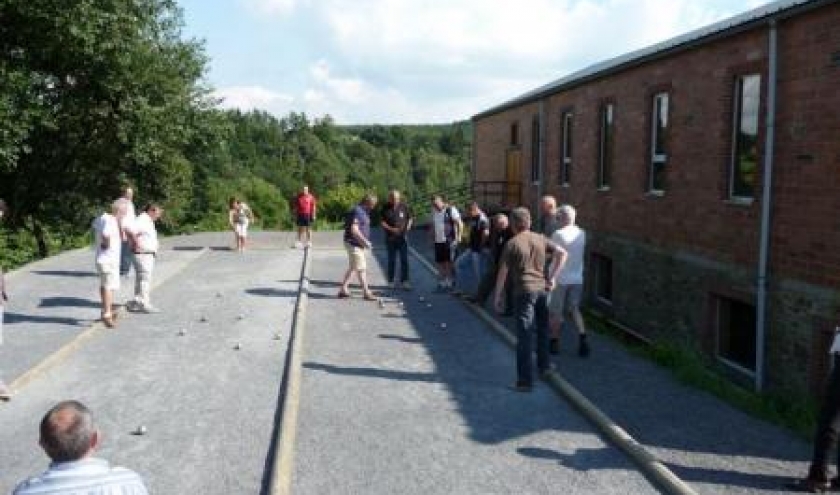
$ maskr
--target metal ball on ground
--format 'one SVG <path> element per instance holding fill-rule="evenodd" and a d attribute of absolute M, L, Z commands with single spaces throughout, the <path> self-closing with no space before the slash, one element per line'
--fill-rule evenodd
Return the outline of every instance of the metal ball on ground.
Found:
<path fill-rule="evenodd" d="M 447 324 L 445 323 L 440 323 L 440 329 L 443 330 L 447 329 Z"/>
<path fill-rule="evenodd" d="M 234 350 L 241 350 L 241 347 L 242 349 L 241 343 L 237 342 L 234 346 Z"/>
<path fill-rule="evenodd" d="M 181 337 L 185 336 L 187 332 L 186 331 L 185 329 L 180 329 L 178 333 L 178 336 L 182 336 Z"/>
<path fill-rule="evenodd" d="M 147 432 L 147 427 L 144 425 L 140 425 L 131 433 L 138 436 L 145 435 Z"/>

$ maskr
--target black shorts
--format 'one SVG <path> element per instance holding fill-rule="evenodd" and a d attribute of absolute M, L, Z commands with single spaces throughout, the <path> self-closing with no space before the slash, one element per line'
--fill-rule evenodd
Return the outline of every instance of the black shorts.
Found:
<path fill-rule="evenodd" d="M 310 215 L 298 215 L 297 218 L 297 226 L 302 227 L 307 227 L 311 226 L 312 222 L 312 216 Z"/>
<path fill-rule="evenodd" d="M 453 258 L 453 252 L 452 245 L 448 243 L 435 243 L 434 246 L 435 257 L 435 261 L 438 263 L 452 262 Z"/>

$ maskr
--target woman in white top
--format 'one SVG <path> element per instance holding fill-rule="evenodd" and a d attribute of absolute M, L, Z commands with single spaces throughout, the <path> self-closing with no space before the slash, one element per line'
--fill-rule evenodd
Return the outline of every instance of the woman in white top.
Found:
<path fill-rule="evenodd" d="M 245 248 L 248 228 L 251 221 L 253 221 L 253 215 L 251 210 L 246 203 L 237 199 L 232 197 L 229 204 L 229 223 L 235 235 L 236 249 L 239 252 L 243 252 Z"/>

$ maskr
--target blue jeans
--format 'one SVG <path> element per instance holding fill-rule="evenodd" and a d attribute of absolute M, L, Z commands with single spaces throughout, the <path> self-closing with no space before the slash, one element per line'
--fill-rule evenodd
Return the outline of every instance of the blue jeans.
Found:
<path fill-rule="evenodd" d="M 128 275 L 129 272 L 134 262 L 134 254 L 131 249 L 128 241 L 122 241 L 121 245 L 120 268 L 120 275 Z"/>
<path fill-rule="evenodd" d="M 529 384 L 533 383 L 532 361 L 533 333 L 536 333 L 537 368 L 541 372 L 548 370 L 550 365 L 549 352 L 548 317 L 547 293 L 544 291 L 519 293 L 514 298 L 514 318 L 516 323 L 517 339 L 517 378 L 520 383 Z"/>
<path fill-rule="evenodd" d="M 387 279 L 390 283 L 395 281 L 396 256 L 399 254 L 400 262 L 400 282 L 407 282 L 409 279 L 408 248 L 407 239 L 403 236 L 392 238 L 386 238 L 387 258 Z"/>

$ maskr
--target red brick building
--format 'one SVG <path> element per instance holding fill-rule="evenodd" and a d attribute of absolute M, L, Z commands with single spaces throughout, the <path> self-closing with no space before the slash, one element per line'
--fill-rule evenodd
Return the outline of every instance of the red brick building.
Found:
<path fill-rule="evenodd" d="M 489 204 L 535 206 L 541 194 L 551 194 L 578 209 L 578 223 L 588 231 L 587 291 L 589 304 L 646 338 L 686 342 L 713 356 L 736 377 L 779 390 L 816 390 L 824 377 L 831 333 L 840 320 L 840 1 L 788 0 L 773 3 L 722 22 L 575 73 L 475 116 L 473 182 L 475 195 Z"/>

